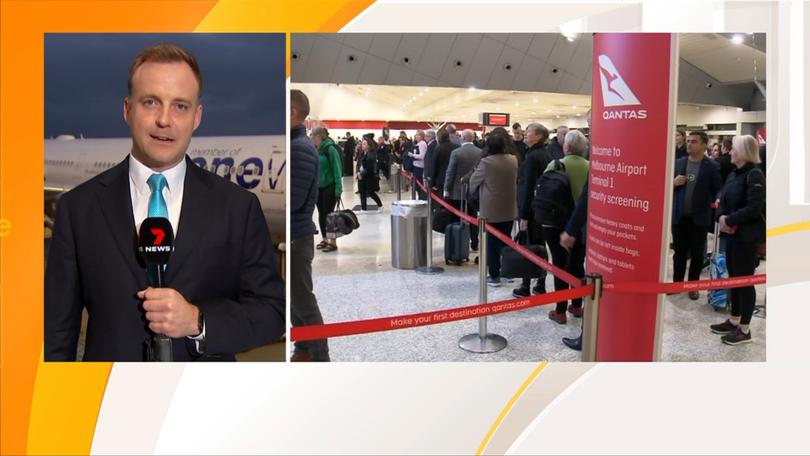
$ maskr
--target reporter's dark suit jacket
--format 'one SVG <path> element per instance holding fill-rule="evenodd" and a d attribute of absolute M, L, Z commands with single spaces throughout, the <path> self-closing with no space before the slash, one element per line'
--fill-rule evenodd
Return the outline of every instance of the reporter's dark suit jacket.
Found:
<path fill-rule="evenodd" d="M 89 313 L 84 361 L 145 361 L 144 341 L 150 337 L 141 302 L 135 292 L 147 287 L 146 271 L 136 252 L 137 240 L 130 193 L 128 156 L 123 162 L 63 195 L 58 206 L 45 277 L 45 361 L 75 360 L 83 306 Z M 204 312 L 207 350 L 203 358 L 197 355 L 193 341 L 183 338 L 173 340 L 173 360 L 234 360 L 234 353 L 278 340 L 284 331 L 285 321 L 284 285 L 280 277 L 267 225 L 256 196 L 224 179 L 200 168 L 187 157 L 183 199 L 175 248 L 166 269 L 165 286 L 175 289 Z"/>

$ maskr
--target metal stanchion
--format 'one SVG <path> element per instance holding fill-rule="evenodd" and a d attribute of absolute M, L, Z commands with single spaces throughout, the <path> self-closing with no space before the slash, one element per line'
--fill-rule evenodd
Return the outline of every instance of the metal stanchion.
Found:
<path fill-rule="evenodd" d="M 444 272 L 444 268 L 433 266 L 432 252 L 433 248 L 432 235 L 432 202 L 430 182 L 430 178 L 424 178 L 424 183 L 427 190 L 427 221 L 426 225 L 427 235 L 427 250 L 426 254 L 427 262 L 426 266 L 416 268 L 416 272 L 422 274 L 438 274 Z"/>
<path fill-rule="evenodd" d="M 487 317 L 481 317 L 479 320 L 479 332 L 463 336 L 459 341 L 459 347 L 466 351 L 474 353 L 491 353 L 499 351 L 503 349 L 507 346 L 507 342 L 505 338 L 499 335 L 488 333 L 487 326 Z M 483 305 L 487 303 L 487 244 L 486 219 L 479 217 L 479 299 Z"/>
<path fill-rule="evenodd" d="M 397 197 L 397 201 L 401 200 L 401 168 L 395 164 L 396 168 L 396 177 L 395 181 Z"/>
<path fill-rule="evenodd" d="M 417 183 L 415 175 L 415 171 L 411 170 L 411 200 L 416 200 L 416 187 Z"/>
<path fill-rule="evenodd" d="M 585 276 L 585 285 L 593 284 L 594 288 L 593 295 L 585 298 L 585 302 L 582 331 L 582 343 L 581 360 L 588 362 L 596 362 L 596 346 L 598 330 L 599 311 L 603 280 L 601 275 L 597 274 L 590 274 Z"/>

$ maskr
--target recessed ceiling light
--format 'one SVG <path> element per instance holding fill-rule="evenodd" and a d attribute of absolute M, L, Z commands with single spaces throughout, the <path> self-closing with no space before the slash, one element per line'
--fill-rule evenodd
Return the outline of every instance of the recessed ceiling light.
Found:
<path fill-rule="evenodd" d="M 733 36 L 732 35 L 731 41 L 735 44 L 742 44 L 743 42 L 743 36 L 738 34 Z"/>
<path fill-rule="evenodd" d="M 572 105 L 572 109 L 577 109 L 577 106 L 574 105 L 573 107 Z"/>
<path fill-rule="evenodd" d="M 469 89 L 471 91 L 475 91 L 476 89 L 474 86 L 470 86 Z"/>
<path fill-rule="evenodd" d="M 552 109 L 548 109 L 547 112 L 551 113 L 552 111 Z"/>
<path fill-rule="evenodd" d="M 534 97 L 533 102 L 537 103 L 539 101 L 537 100 L 539 99 L 535 98 Z"/>

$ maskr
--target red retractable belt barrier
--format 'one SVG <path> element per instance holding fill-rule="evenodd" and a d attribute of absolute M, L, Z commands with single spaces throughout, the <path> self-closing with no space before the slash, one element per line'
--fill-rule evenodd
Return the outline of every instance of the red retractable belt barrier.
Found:
<path fill-rule="evenodd" d="M 487 231 L 518 252 L 525 258 L 533 263 L 549 272 L 556 277 L 564 281 L 570 286 L 578 286 L 581 282 L 581 280 L 562 269 L 550 263 L 535 255 L 523 246 L 512 240 L 510 236 L 503 233 L 487 225 Z"/>
<path fill-rule="evenodd" d="M 432 194 L 433 199 L 437 202 L 442 206 L 455 215 L 465 220 L 474 226 L 478 226 L 478 219 L 467 214 L 457 209 L 441 198 L 434 194 Z"/>
<path fill-rule="evenodd" d="M 579 286 L 582 281 L 566 271 L 546 261 L 513 240 L 507 235 L 488 225 L 487 231 L 518 252 L 525 258 L 573 287 Z M 433 199 L 453 214 L 463 219 L 476 226 L 478 225 L 478 220 L 457 209 L 432 192 L 428 192 L 426 188 L 422 183 L 417 181 L 417 184 L 424 190 L 429 193 Z M 411 178 L 410 173 L 402 172 L 406 177 Z"/>
<path fill-rule="evenodd" d="M 481 317 L 531 308 L 561 301 L 589 296 L 593 295 L 593 285 L 580 286 L 580 280 L 572 275 L 537 256 L 496 229 L 487 225 L 487 231 L 517 251 L 530 261 L 574 287 L 570 289 L 528 297 L 429 312 L 310 326 L 293 327 L 289 334 L 292 341 L 303 341 L 416 327 Z M 766 283 L 766 274 L 755 275 L 723 279 L 668 283 L 642 282 L 603 283 L 603 292 L 651 294 L 734 288 L 749 286 Z M 429 190 L 421 182 L 415 181 L 421 188 L 430 194 L 432 198 L 451 212 L 474 225 L 479 224 L 476 219 L 458 210 Z M 409 180 L 413 175 L 404 171 L 399 172 Z"/>
<path fill-rule="evenodd" d="M 504 300 L 496 302 L 443 310 L 371 319 L 310 326 L 292 327 L 290 333 L 290 338 L 294 341 L 303 341 L 342 336 L 409 328 L 474 318 L 526 309 L 560 301 L 591 296 L 593 292 L 593 284 L 524 298 Z"/>

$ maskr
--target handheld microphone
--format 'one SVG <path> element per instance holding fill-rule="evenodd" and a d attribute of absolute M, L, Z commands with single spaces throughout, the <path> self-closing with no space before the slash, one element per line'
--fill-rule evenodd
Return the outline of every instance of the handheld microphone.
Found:
<path fill-rule="evenodd" d="M 174 234 L 171 224 L 168 219 L 161 217 L 149 217 L 144 220 L 140 227 L 138 239 L 138 251 L 146 263 L 149 285 L 161 289 L 164 285 L 164 269 L 169 260 L 171 253 L 174 249 Z M 147 342 L 147 357 L 149 361 L 173 361 L 171 338 L 161 334 L 154 334 Z"/>

